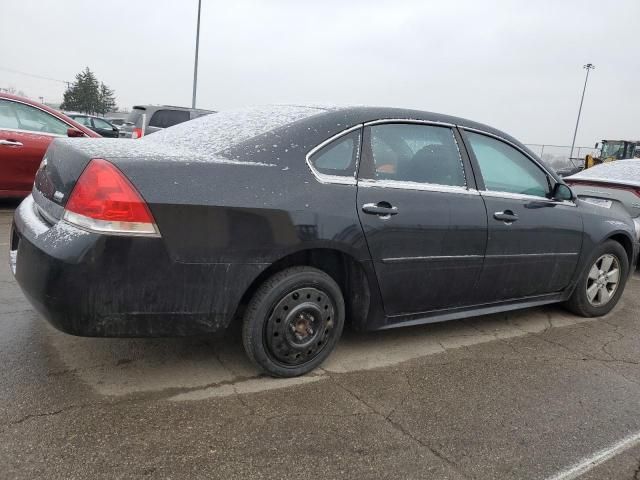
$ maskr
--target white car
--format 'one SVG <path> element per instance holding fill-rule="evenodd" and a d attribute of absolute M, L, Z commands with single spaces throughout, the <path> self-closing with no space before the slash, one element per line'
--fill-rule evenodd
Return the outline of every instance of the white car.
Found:
<path fill-rule="evenodd" d="M 640 159 L 629 159 L 609 162 L 598 165 L 565 178 L 565 182 L 572 187 L 575 194 L 582 200 L 599 206 L 606 209 L 610 209 L 614 202 L 621 204 L 629 213 L 636 225 L 636 231 L 640 231 Z"/>

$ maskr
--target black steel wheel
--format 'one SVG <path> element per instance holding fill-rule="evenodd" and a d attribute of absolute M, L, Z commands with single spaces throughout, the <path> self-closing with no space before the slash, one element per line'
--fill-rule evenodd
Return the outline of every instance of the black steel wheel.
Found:
<path fill-rule="evenodd" d="M 331 353 L 341 334 L 344 323 L 344 300 L 339 287 L 329 275 L 313 267 L 293 267 L 276 274 L 259 287 L 250 302 L 245 315 L 243 327 L 243 340 L 246 352 L 253 363 L 272 376 L 283 377 L 291 377 L 304 374 L 316 368 Z"/>

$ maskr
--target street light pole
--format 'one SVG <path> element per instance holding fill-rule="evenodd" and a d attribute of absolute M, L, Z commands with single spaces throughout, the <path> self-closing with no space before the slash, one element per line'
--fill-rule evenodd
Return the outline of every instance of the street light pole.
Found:
<path fill-rule="evenodd" d="M 586 76 L 582 94 L 578 115 L 575 128 L 574 133 L 570 154 L 570 161 L 573 156 L 573 152 L 576 138 L 582 109 L 586 88 L 590 70 L 595 69 L 594 65 L 590 63 L 587 64 L 582 67 L 586 70 Z"/>
<path fill-rule="evenodd" d="M 194 68 L 193 83 L 192 104 L 192 108 L 196 108 L 196 99 L 197 85 L 198 63 L 199 46 L 200 24 L 201 0 L 198 0 L 197 28 L 196 39 Z"/>

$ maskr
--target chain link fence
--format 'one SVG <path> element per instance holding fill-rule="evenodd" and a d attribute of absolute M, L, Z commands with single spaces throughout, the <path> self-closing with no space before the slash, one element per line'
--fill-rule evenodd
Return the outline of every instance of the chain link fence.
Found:
<path fill-rule="evenodd" d="M 563 145 L 537 144 L 524 144 L 540 156 L 545 163 L 556 170 L 584 164 L 585 156 L 589 154 L 593 156 L 597 156 L 599 152 L 595 147 L 574 146 L 573 157 L 569 158 L 571 151 L 571 146 Z"/>

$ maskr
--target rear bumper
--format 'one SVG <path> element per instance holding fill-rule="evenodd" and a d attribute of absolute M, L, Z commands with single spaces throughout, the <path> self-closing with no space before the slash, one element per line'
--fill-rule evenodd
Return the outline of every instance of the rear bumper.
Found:
<path fill-rule="evenodd" d="M 50 226 L 35 212 L 32 197 L 28 197 L 15 212 L 11 248 L 16 263 L 15 276 L 28 301 L 54 326 L 67 333 L 83 336 L 131 337 L 140 336 L 177 336 L 218 332 L 227 327 L 234 315 L 242 295 L 262 269 L 263 265 L 229 264 L 188 264 L 176 262 L 168 255 L 161 238 L 109 236 L 86 232 L 63 222 Z"/>

